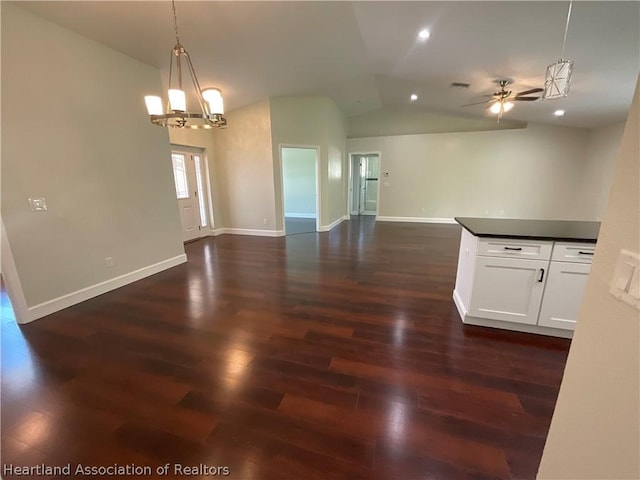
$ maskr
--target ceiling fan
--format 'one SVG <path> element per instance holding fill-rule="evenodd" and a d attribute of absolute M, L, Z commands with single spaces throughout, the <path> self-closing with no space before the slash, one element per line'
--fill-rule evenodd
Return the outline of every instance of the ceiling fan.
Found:
<path fill-rule="evenodd" d="M 498 115 L 498 122 L 499 122 L 503 114 L 511 110 L 514 105 L 513 101 L 533 101 L 538 100 L 541 96 L 528 96 L 538 93 L 543 92 L 544 88 L 535 88 L 515 93 L 505 88 L 513 82 L 510 80 L 497 80 L 496 83 L 500 86 L 500 90 L 487 96 L 493 97 L 488 100 L 469 104 L 462 105 L 461 107 L 465 107 L 483 104 L 488 104 L 490 112 Z"/>

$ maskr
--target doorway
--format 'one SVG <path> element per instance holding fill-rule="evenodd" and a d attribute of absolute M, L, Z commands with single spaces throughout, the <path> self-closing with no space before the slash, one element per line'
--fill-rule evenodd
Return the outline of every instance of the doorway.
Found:
<path fill-rule="evenodd" d="M 353 215 L 377 215 L 378 207 L 380 156 L 378 153 L 367 153 L 365 154 L 351 154 L 351 176 L 350 201 L 351 205 L 350 212 Z"/>
<path fill-rule="evenodd" d="M 183 243 L 194 240 L 206 235 L 206 230 L 209 225 L 209 216 L 207 206 L 207 194 L 205 188 L 204 152 L 200 150 L 196 152 L 177 147 L 173 147 L 171 155 L 176 192 L 182 228 Z"/>
<path fill-rule="evenodd" d="M 305 233 L 310 233 L 318 231 L 319 222 L 318 151 L 317 147 L 303 147 L 281 146 L 281 162 L 283 209 L 285 235 L 291 235 Z"/>

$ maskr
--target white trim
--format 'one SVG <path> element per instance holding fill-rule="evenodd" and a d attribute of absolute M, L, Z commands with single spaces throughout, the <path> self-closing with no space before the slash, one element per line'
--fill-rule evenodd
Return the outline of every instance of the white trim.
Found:
<path fill-rule="evenodd" d="M 482 318 L 467 315 L 463 317 L 463 323 L 466 325 L 472 325 L 514 331 L 564 338 L 573 338 L 574 331 L 569 330 L 533 325 L 516 323 Z"/>
<path fill-rule="evenodd" d="M 210 237 L 213 237 L 218 236 L 224 233 L 224 228 L 220 227 L 222 228 L 209 229 L 207 230 L 206 235 Z"/>
<path fill-rule="evenodd" d="M 464 306 L 458 292 L 454 289 L 453 296 L 454 303 L 464 325 L 473 325 L 514 331 L 566 338 L 573 338 L 573 331 L 547 327 L 536 325 L 532 325 L 500 321 L 470 316 Z"/>
<path fill-rule="evenodd" d="M 28 307 L 25 299 L 23 290 L 6 232 L 3 221 L 1 221 L 1 250 L 0 254 L 1 258 L 0 264 L 7 293 L 11 302 L 16 322 L 22 324 L 30 321 Z"/>
<path fill-rule="evenodd" d="M 383 171 L 382 166 L 382 151 L 364 151 L 360 152 L 348 152 L 347 154 L 349 166 L 349 173 L 347 193 L 348 197 L 347 206 L 347 211 L 352 215 L 361 215 L 357 210 L 353 211 L 353 156 L 356 155 L 366 156 L 371 155 L 377 155 L 379 160 L 379 166 L 377 192 L 376 209 L 375 216 L 380 211 L 380 195 Z"/>
<path fill-rule="evenodd" d="M 215 235 L 225 234 L 244 235 L 256 236 L 267 237 L 277 237 L 284 236 L 284 230 L 265 230 L 251 229 L 229 228 L 224 228 L 216 229 Z"/>
<path fill-rule="evenodd" d="M 400 222 L 423 223 L 457 224 L 457 223 L 453 218 L 449 218 L 443 217 L 444 218 L 430 217 L 407 217 L 385 216 L 377 216 L 375 221 Z"/>
<path fill-rule="evenodd" d="M 287 213 L 286 211 L 284 215 L 286 219 L 286 217 L 293 218 L 307 218 L 311 219 L 312 218 L 317 218 L 316 214 L 314 213 Z"/>
<path fill-rule="evenodd" d="M 319 230 L 321 232 L 328 232 L 341 223 L 346 220 L 349 220 L 350 217 L 348 215 L 344 215 L 336 220 L 330 224 L 325 226 L 321 226 Z"/>
<path fill-rule="evenodd" d="M 182 254 L 133 271 L 59 297 L 28 308 L 28 317 L 24 323 L 32 321 L 87 300 L 150 276 L 170 268 L 181 264 L 187 262 L 186 254 Z"/>
<path fill-rule="evenodd" d="M 453 294 L 453 299 L 458 312 L 461 318 L 464 319 L 467 315 L 467 311 L 457 291 L 457 290 L 454 289 Z"/>

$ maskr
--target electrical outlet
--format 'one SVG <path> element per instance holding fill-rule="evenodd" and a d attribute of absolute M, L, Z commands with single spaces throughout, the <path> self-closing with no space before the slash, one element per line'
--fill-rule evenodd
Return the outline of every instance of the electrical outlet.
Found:
<path fill-rule="evenodd" d="M 46 211 L 47 209 L 46 199 L 44 197 L 41 197 L 37 198 L 30 198 L 28 199 L 31 211 L 36 212 L 42 211 Z"/>
<path fill-rule="evenodd" d="M 268 218 L 264 218 L 263 221 L 264 225 L 268 225 Z"/>
<path fill-rule="evenodd" d="M 111 257 L 105 257 L 105 262 L 107 267 L 110 267 L 108 268 L 114 267 L 114 259 Z"/>

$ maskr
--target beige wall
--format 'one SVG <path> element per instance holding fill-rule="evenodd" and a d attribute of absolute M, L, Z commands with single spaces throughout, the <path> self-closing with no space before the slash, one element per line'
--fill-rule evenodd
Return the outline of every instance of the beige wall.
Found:
<path fill-rule="evenodd" d="M 206 129 L 200 130 L 170 128 L 169 133 L 170 139 L 172 144 L 192 147 L 196 147 L 204 149 L 205 155 L 205 159 L 209 181 L 208 187 L 211 203 L 210 208 L 210 226 L 215 229 L 227 226 L 226 220 L 229 216 L 228 207 L 228 202 L 221 195 L 221 182 L 217 160 L 214 154 L 215 149 L 214 132 Z"/>
<path fill-rule="evenodd" d="M 144 106 L 143 94 L 160 91 L 159 71 L 33 15 L 16 6 L 2 1 L 2 216 L 27 305 L 31 307 L 168 259 L 184 254 L 169 155 L 169 140 L 166 130 L 150 125 Z M 28 197 L 47 197 L 48 212 L 30 213 Z M 112 256 L 116 265 L 108 269 L 104 259 Z"/>
<path fill-rule="evenodd" d="M 357 138 L 396 135 L 408 135 L 432 133 L 483 131 L 500 130 L 526 127 L 526 123 L 504 119 L 499 124 L 494 117 L 488 118 L 470 118 L 415 110 L 411 109 L 399 110 L 380 109 L 375 111 L 348 118 L 348 138 Z"/>
<path fill-rule="evenodd" d="M 319 160 L 320 164 L 320 225 L 326 227 L 346 214 L 346 157 L 345 152 L 346 120 L 332 100 L 327 97 L 276 97 L 271 99 L 271 115 L 273 146 L 273 156 L 276 167 L 274 169 L 274 183 L 276 187 L 276 207 L 279 226 L 282 218 L 282 204 L 280 163 L 280 145 L 299 146 L 320 146 Z"/>
<path fill-rule="evenodd" d="M 586 164 L 582 172 L 583 191 L 591 190 L 590 194 L 583 196 L 583 201 L 586 207 L 595 213 L 595 218 L 602 218 L 605 212 L 613 179 L 620 146 L 625 127 L 624 122 L 590 131 L 585 155 Z M 593 188 L 593 185 L 601 185 L 599 189 Z"/>
<path fill-rule="evenodd" d="M 226 228 L 261 231 L 274 235 L 281 233 L 282 227 L 276 220 L 274 187 L 273 180 L 273 152 L 271 138 L 270 101 L 266 100 L 234 111 L 227 115 L 229 128 L 214 130 L 214 154 L 217 173 L 216 180 L 222 205 L 222 226 Z"/>
<path fill-rule="evenodd" d="M 640 357 L 639 353 L 640 325 L 640 312 L 610 295 L 609 289 L 620 249 L 640 252 L 640 146 L 638 136 L 640 129 L 640 85 L 639 81 L 619 152 L 614 179 L 585 295 L 567 362 L 564 376 L 538 474 L 538 479 L 640 479 Z"/>
<path fill-rule="evenodd" d="M 609 188 L 602 179 L 612 168 L 612 152 L 616 152 L 615 131 L 601 133 L 608 141 L 597 147 L 586 130 L 530 124 L 526 129 L 499 131 L 410 135 L 347 139 L 348 152 L 381 152 L 381 172 L 389 172 L 389 177 L 382 176 L 379 203 L 379 217 L 451 218 L 457 216 L 482 216 L 523 218 L 574 219 L 592 220 L 599 217 L 604 199 L 597 201 Z M 602 175 L 584 174 L 586 166 L 594 172 L 600 169 Z"/>

